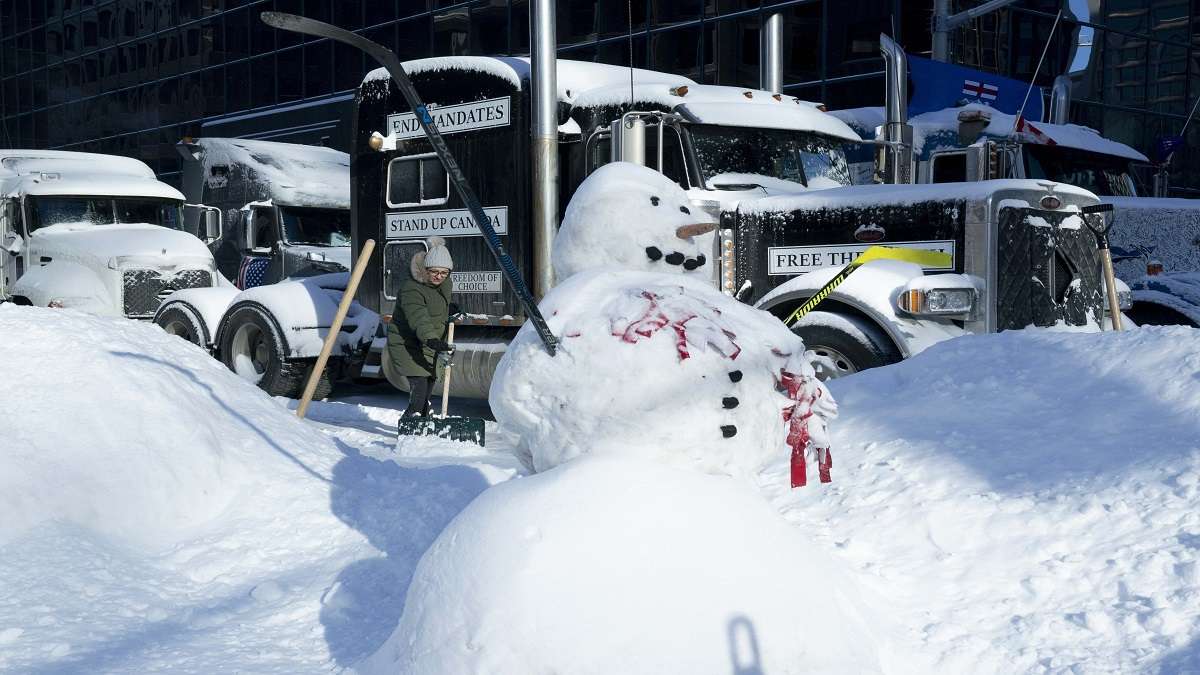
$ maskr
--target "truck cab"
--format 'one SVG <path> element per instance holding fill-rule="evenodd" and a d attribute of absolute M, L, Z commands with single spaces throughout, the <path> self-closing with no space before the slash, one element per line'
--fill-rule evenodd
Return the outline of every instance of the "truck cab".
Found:
<path fill-rule="evenodd" d="M 183 159 L 183 188 L 188 200 L 219 211 L 223 220 L 220 236 L 209 243 L 221 273 L 240 289 L 275 283 L 290 277 L 302 277 L 347 270 L 350 262 L 349 163 L 347 154 L 329 148 L 259 140 L 220 138 L 185 138 L 176 146 Z M 188 218 L 185 227 L 196 230 L 196 218 Z"/>
<path fill-rule="evenodd" d="M 200 239 L 183 231 L 184 197 L 179 191 L 157 180 L 147 164 L 130 158 L 79 152 L 0 149 L 0 298 L 21 304 L 75 308 L 94 313 L 142 319 L 151 318 L 162 299 L 177 289 L 215 286 L 218 278 L 213 257 Z"/>
<path fill-rule="evenodd" d="M 1004 179 L 1029 179 L 1073 185 L 1090 191 L 1115 208 L 1110 236 L 1118 279 L 1132 290 L 1129 315 L 1136 323 L 1200 325 L 1200 303 L 1194 291 L 1194 276 L 1200 268 L 1200 200 L 1155 198 L 1139 193 L 1133 166 L 1150 162 L 1146 156 L 1127 145 L 1105 138 L 1093 129 L 1073 124 L 1027 121 L 976 103 L 912 116 L 908 121 L 912 128 L 913 177 L 917 183 L 936 184 Z M 870 141 L 884 125 L 883 107 L 832 112 Z M 867 144 L 847 147 L 856 184 L 875 182 L 873 151 Z"/>
<path fill-rule="evenodd" d="M 591 171 L 612 161 L 631 161 L 658 170 L 684 187 L 695 207 L 717 216 L 742 201 L 851 183 L 840 146 L 860 138 L 843 123 L 795 97 L 742 88 L 703 85 L 677 75 L 601 64 L 558 60 L 557 65 L 558 140 L 560 218 L 571 196 Z M 492 371 L 524 317 L 514 293 L 502 281 L 502 275 L 469 212 L 458 197 L 408 105 L 383 68 L 369 73 L 359 89 L 351 155 L 353 232 L 356 249 L 369 237 L 381 242 L 384 253 L 368 267 L 357 296 L 358 302 L 388 318 L 413 256 L 432 234 L 446 238 L 454 261 L 455 301 L 468 316 L 455 335 L 460 343 L 453 386 L 459 394 L 486 397 Z M 404 67 L 522 276 L 535 276 L 531 227 L 531 69 L 527 59 L 495 57 L 445 57 L 405 62 Z M 378 338 L 363 374 L 380 376 L 379 356 L 385 340 Z"/>

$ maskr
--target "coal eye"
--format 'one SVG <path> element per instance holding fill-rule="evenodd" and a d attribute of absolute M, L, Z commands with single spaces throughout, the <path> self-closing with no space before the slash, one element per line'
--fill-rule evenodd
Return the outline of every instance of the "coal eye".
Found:
<path fill-rule="evenodd" d="M 684 263 L 685 257 L 682 253 L 678 252 L 674 252 L 665 256 L 665 260 L 668 264 L 675 265 L 680 265 Z"/>
<path fill-rule="evenodd" d="M 660 201 L 660 198 L 656 196 L 651 196 L 650 199 L 651 203 L 655 206 L 659 205 Z"/>
<path fill-rule="evenodd" d="M 654 246 L 650 246 L 645 249 L 646 254 L 651 261 L 657 261 L 663 257 L 661 250 Z"/>
<path fill-rule="evenodd" d="M 730 438 L 736 435 L 737 429 L 735 425 L 724 425 L 720 427 L 722 434 L 724 438 Z"/>
<path fill-rule="evenodd" d="M 685 206 L 680 206 L 679 209 L 682 213 L 691 215 L 690 214 L 690 210 Z"/>
<path fill-rule="evenodd" d="M 702 261 L 695 259 L 687 259 L 683 264 L 684 270 L 694 270 L 702 264 Z"/>

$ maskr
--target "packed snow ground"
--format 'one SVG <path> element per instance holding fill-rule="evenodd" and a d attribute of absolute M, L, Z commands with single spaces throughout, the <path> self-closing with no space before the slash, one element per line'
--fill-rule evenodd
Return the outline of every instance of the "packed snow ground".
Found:
<path fill-rule="evenodd" d="M 308 422 L 296 420 L 286 400 L 269 398 L 194 348 L 148 325 L 72 312 L 0 305 L 0 373 L 20 386 L 6 398 L 0 433 L 0 672 L 325 672 L 359 664 L 377 651 L 399 625 L 416 563 L 455 516 L 490 486 L 524 475 L 505 430 L 488 425 L 489 449 L 424 439 L 394 447 L 395 408 L 388 392 L 313 405 Z M 760 490 L 808 547 L 839 563 L 839 583 L 857 586 L 870 605 L 882 672 L 1189 672 L 1200 667 L 1200 330 L 1150 327 L 1121 334 L 1018 332 L 948 341 L 907 362 L 831 383 L 841 414 L 833 423 L 834 483 L 789 490 L 786 455 L 757 478 Z M 763 589 L 817 587 L 825 580 L 800 573 L 764 575 Z M 710 672 L 773 672 L 743 651 L 735 663 L 733 647 Z M 588 671 L 588 663 L 567 663 L 561 672 Z M 769 632 L 750 617 L 740 630 Z"/>

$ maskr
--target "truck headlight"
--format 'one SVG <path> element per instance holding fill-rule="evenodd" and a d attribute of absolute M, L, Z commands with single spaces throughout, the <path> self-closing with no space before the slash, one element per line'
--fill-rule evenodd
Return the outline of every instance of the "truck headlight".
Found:
<path fill-rule="evenodd" d="M 897 300 L 898 308 L 903 312 L 913 316 L 968 316 L 974 312 L 977 295 L 975 288 L 965 287 L 908 287 L 900 294 Z M 923 276 L 920 280 L 926 280 Z"/>

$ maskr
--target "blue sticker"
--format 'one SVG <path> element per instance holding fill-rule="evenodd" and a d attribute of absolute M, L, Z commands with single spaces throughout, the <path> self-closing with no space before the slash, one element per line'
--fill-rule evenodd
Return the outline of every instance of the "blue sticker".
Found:
<path fill-rule="evenodd" d="M 416 113 L 424 123 L 429 125 L 433 124 L 433 120 L 426 106 L 423 105 L 416 108 Z"/>

